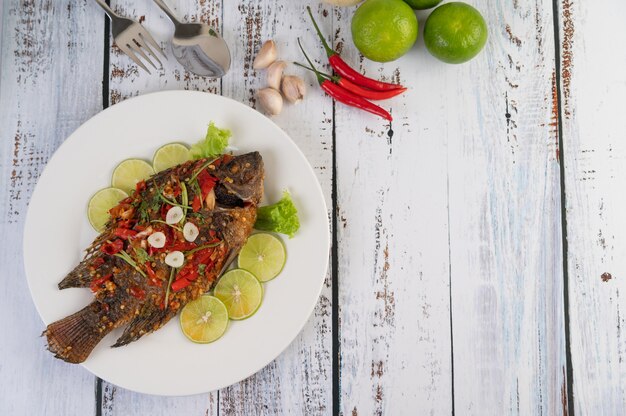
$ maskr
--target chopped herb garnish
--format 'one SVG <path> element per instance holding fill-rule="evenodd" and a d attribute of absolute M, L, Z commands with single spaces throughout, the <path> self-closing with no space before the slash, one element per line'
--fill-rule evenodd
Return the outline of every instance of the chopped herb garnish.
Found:
<path fill-rule="evenodd" d="M 122 259 L 127 262 L 130 266 L 136 269 L 144 278 L 147 277 L 145 273 L 140 269 L 132 258 L 126 251 L 123 250 L 113 255 Z"/>
<path fill-rule="evenodd" d="M 175 268 L 171 268 L 170 275 L 167 288 L 166 291 L 164 305 L 165 309 L 167 309 L 168 305 L 169 296 L 172 283 L 173 282 L 176 271 Z"/>
<path fill-rule="evenodd" d="M 204 274 L 206 268 L 206 264 L 199 264 L 198 267 L 198 272 L 200 275 Z"/>
<path fill-rule="evenodd" d="M 144 264 L 148 261 L 150 260 L 150 256 L 148 254 L 143 248 L 139 247 L 135 247 L 132 249 L 134 249 L 137 259 L 138 262 L 143 265 Z"/>
<path fill-rule="evenodd" d="M 183 217 L 182 217 L 180 222 L 182 223 L 186 220 L 185 219 L 187 212 L 187 207 L 189 202 L 188 199 L 188 195 L 187 188 L 184 182 L 180 182 L 181 190 L 181 197 L 183 209 Z"/>
<path fill-rule="evenodd" d="M 170 205 L 174 206 L 178 206 L 184 209 L 192 208 L 190 206 L 186 205 L 178 204 L 178 203 L 167 198 L 160 193 L 158 194 L 161 199 Z"/>

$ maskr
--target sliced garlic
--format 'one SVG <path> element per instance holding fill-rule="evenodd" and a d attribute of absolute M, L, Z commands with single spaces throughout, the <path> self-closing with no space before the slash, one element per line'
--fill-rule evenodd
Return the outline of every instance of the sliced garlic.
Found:
<path fill-rule="evenodd" d="M 262 69 L 266 68 L 274 62 L 277 58 L 277 51 L 275 42 L 272 40 L 268 40 L 263 44 L 256 57 L 253 63 L 253 69 Z"/>
<path fill-rule="evenodd" d="M 187 241 L 191 242 L 195 241 L 199 234 L 199 230 L 197 226 L 191 222 L 187 222 L 184 226 L 183 229 L 183 233 L 184 237 Z"/>
<path fill-rule="evenodd" d="M 182 220 L 183 216 L 183 211 L 181 207 L 175 206 L 171 208 L 167 211 L 166 218 L 166 223 L 170 225 L 176 224 Z"/>
<path fill-rule="evenodd" d="M 178 251 L 174 251 L 169 253 L 168 253 L 164 260 L 167 265 L 174 268 L 178 268 L 182 266 L 184 262 L 184 256 L 182 252 Z"/>
<path fill-rule="evenodd" d="M 162 248 L 165 246 L 166 242 L 166 237 L 164 233 L 162 232 L 155 232 L 150 235 L 147 240 L 150 245 L 151 246 L 155 248 Z"/>
<path fill-rule="evenodd" d="M 208 210 L 212 210 L 215 208 L 215 204 L 216 200 L 214 189 L 211 189 L 211 190 L 207 195 L 205 199 L 206 206 Z"/>

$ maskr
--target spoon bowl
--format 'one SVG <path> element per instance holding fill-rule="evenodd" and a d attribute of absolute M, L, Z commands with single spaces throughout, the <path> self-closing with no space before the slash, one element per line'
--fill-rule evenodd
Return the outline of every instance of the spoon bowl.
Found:
<path fill-rule="evenodd" d="M 224 40 L 216 31 L 206 24 L 198 23 L 181 23 L 169 8 L 162 0 L 154 0 L 157 4 L 166 14 L 175 25 L 175 32 L 171 44 L 173 54 L 180 64 L 186 69 L 195 74 L 206 77 L 221 78 L 228 72 L 231 62 L 230 52 L 228 46 Z"/>

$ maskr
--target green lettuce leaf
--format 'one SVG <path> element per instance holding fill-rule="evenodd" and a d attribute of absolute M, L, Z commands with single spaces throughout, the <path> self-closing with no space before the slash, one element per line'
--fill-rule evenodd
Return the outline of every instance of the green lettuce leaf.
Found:
<path fill-rule="evenodd" d="M 272 205 L 260 207 L 257 211 L 257 219 L 254 227 L 258 230 L 274 232 L 285 234 L 292 238 L 299 229 L 300 225 L 296 208 L 288 191 L 284 191 L 283 196 L 280 201 Z"/>
<path fill-rule="evenodd" d="M 229 140 L 232 135 L 231 131 L 227 129 L 221 129 L 215 126 L 214 122 L 210 122 L 205 139 L 202 140 L 192 146 L 190 150 L 193 159 L 213 158 L 223 154 L 225 149 L 229 145 Z"/>

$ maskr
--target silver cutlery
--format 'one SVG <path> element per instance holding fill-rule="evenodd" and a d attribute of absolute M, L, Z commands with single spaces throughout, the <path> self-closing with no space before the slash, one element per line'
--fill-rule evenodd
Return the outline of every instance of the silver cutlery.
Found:
<path fill-rule="evenodd" d="M 148 54 L 162 66 L 161 62 L 150 46 L 158 51 L 166 60 L 167 58 L 157 43 L 146 29 L 137 22 L 127 18 L 118 15 L 106 4 L 104 0 L 94 0 L 100 5 L 111 20 L 113 37 L 116 45 L 140 67 L 149 73 L 151 73 L 137 55 L 141 57 L 154 68 L 158 68 L 149 57 Z"/>
<path fill-rule="evenodd" d="M 209 26 L 205 24 L 195 23 L 181 23 L 163 0 L 153 0 L 166 14 L 175 26 L 175 32 L 172 41 L 172 50 L 174 55 L 180 64 L 186 69 L 195 74 L 208 77 L 218 78 L 224 76 L 230 68 L 231 58 L 229 49 L 223 38 L 214 30 Z"/>

